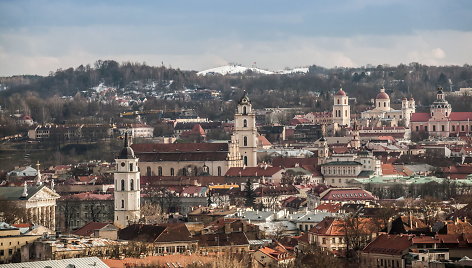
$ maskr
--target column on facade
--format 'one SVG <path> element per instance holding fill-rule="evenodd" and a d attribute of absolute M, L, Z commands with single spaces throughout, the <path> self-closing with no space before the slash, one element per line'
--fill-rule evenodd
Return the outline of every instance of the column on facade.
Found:
<path fill-rule="evenodd" d="M 48 207 L 45 207 L 45 227 L 50 228 L 51 217 L 50 216 L 50 206 L 46 206 Z"/>
<path fill-rule="evenodd" d="M 38 224 L 40 220 L 40 212 L 39 207 L 36 207 L 34 208 L 35 222 L 33 223 Z"/>
<path fill-rule="evenodd" d="M 53 204 L 51 207 L 51 219 L 50 223 L 51 227 L 50 227 L 52 231 L 55 231 L 55 207 Z"/>

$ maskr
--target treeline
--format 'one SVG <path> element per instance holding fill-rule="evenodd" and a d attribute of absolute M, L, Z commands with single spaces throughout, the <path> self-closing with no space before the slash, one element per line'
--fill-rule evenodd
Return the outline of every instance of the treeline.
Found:
<path fill-rule="evenodd" d="M 402 64 L 394 67 L 383 66 L 355 68 L 335 68 L 329 69 L 317 66 L 311 66 L 307 74 L 263 75 L 250 72 L 245 74 L 198 76 L 195 71 L 184 71 L 163 66 L 149 66 L 144 63 L 120 63 L 110 60 L 100 60 L 91 65 L 81 65 L 76 68 L 60 69 L 45 77 L 35 76 L 20 76 L 0 78 L 0 83 L 9 89 L 0 92 L 0 104 L 4 110 L 30 112 L 38 122 L 46 122 L 53 118 L 54 122 L 90 116 L 109 119 L 111 112 L 117 112 L 120 108 L 97 103 L 82 104 L 83 100 L 73 101 L 59 100 L 63 96 L 72 96 L 80 98 L 80 92 L 85 91 L 101 83 L 117 88 L 122 91 L 135 81 L 154 81 L 156 85 L 153 91 L 171 92 L 188 88 L 204 88 L 218 90 L 222 93 L 221 100 L 199 101 L 178 100 L 168 101 L 159 100 L 148 96 L 148 105 L 128 108 L 133 110 L 151 108 L 195 108 L 200 116 L 223 120 L 231 118 L 235 106 L 227 100 L 237 100 L 241 95 L 242 90 L 248 91 L 255 108 L 274 107 L 304 107 L 311 111 L 331 110 L 332 99 L 331 94 L 342 86 L 350 96 L 357 99 L 353 109 L 354 113 L 362 111 L 370 106 L 370 100 L 375 97 L 380 87 L 385 87 L 390 95 L 394 106 L 399 104 L 401 97 L 415 97 L 419 112 L 427 109 L 435 97 L 435 88 L 442 87 L 447 91 L 465 87 L 472 87 L 472 66 L 429 66 L 413 63 L 406 65 Z M 465 98 L 447 98 L 453 106 L 454 111 L 470 111 L 471 97 Z"/>

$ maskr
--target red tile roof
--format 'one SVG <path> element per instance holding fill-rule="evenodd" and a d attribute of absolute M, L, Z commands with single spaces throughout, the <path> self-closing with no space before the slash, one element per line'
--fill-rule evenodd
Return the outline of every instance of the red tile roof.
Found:
<path fill-rule="evenodd" d="M 342 203 L 334 203 L 326 202 L 328 203 L 323 203 L 316 207 L 315 210 L 323 211 L 328 212 L 334 213 L 338 212 L 342 205 L 340 204 Z"/>
<path fill-rule="evenodd" d="M 268 168 L 262 167 L 232 167 L 226 172 L 225 176 L 261 176 L 270 177 L 274 175 L 282 170 L 282 168 L 278 167 L 266 167 Z"/>
<path fill-rule="evenodd" d="M 412 236 L 406 235 L 393 235 L 383 234 L 379 236 L 365 247 L 362 252 L 365 253 L 370 253 L 392 255 L 403 255 L 409 249 L 412 244 Z"/>
<path fill-rule="evenodd" d="M 430 118 L 430 114 L 428 113 L 412 113 L 410 121 L 413 122 L 427 122 Z"/>
<path fill-rule="evenodd" d="M 265 136 L 259 135 L 261 136 L 258 136 L 259 143 L 263 146 L 270 146 L 272 145 L 267 139 Z"/>
<path fill-rule="evenodd" d="M 228 143 L 186 143 L 164 144 L 151 143 L 149 144 L 132 144 L 131 146 L 135 153 L 139 153 L 146 152 L 150 153 L 155 152 L 161 153 L 165 152 L 169 153 L 170 152 L 198 152 L 196 151 L 203 152 L 228 152 Z"/>
<path fill-rule="evenodd" d="M 449 119 L 452 121 L 465 121 L 469 120 L 472 121 L 472 112 L 451 112 Z"/>
<path fill-rule="evenodd" d="M 326 201 L 342 201 L 363 200 L 374 200 L 379 199 L 373 195 L 368 191 L 358 188 L 331 188 L 320 194 L 321 200 Z"/>
<path fill-rule="evenodd" d="M 112 194 L 97 194 L 89 192 L 85 192 L 81 193 L 75 194 L 61 196 L 61 200 L 65 199 L 70 200 L 113 200 L 113 198 L 114 198 Z"/>
<path fill-rule="evenodd" d="M 82 227 L 76 230 L 71 234 L 73 234 L 81 236 L 89 236 L 93 235 L 94 231 L 97 230 L 101 229 L 104 227 L 105 227 L 111 223 L 93 222 L 89 222 L 91 223 L 88 223 Z"/>

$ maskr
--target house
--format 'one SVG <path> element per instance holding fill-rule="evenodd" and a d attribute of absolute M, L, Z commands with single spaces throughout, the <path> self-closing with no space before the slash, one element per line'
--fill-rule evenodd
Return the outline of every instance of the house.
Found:
<path fill-rule="evenodd" d="M 4 222 L 0 222 L 0 263 L 8 263 L 13 261 L 17 262 L 21 261 L 21 256 L 20 251 L 21 247 L 36 240 L 40 238 L 42 234 L 40 235 L 29 235 L 21 234 L 20 229 L 9 224 Z"/>
<path fill-rule="evenodd" d="M 236 232 L 230 233 L 202 234 L 194 237 L 198 240 L 198 250 L 200 254 L 214 252 L 239 253 L 248 252 L 250 249 L 250 245 L 247 237 L 244 232 Z"/>
<path fill-rule="evenodd" d="M 139 138 L 137 137 L 146 138 L 153 137 L 154 129 L 155 128 L 145 124 L 125 124 L 127 125 L 122 125 L 117 127 L 117 129 L 120 135 L 124 135 L 125 132 L 129 132 L 127 133 L 130 134 L 132 138 Z"/>
<path fill-rule="evenodd" d="M 332 203 L 366 203 L 378 200 L 378 198 L 368 191 L 360 188 L 329 188 L 323 192 L 318 195 L 311 195 L 308 197 L 316 199 L 313 201 L 315 204 Z"/>
<path fill-rule="evenodd" d="M 363 242 L 359 244 L 366 244 L 376 237 L 381 227 L 374 219 L 368 218 L 339 219 L 331 217 L 325 217 L 322 221 L 314 226 L 308 233 L 309 243 L 314 244 L 320 247 L 324 250 L 329 250 L 337 255 L 343 256 L 348 246 L 346 238 L 353 239 L 357 239 Z M 353 236 L 354 234 L 355 238 L 349 236 Z"/>
<path fill-rule="evenodd" d="M 80 258 L 69 258 L 61 260 L 48 260 L 42 261 L 26 262 L 22 262 L 21 265 L 23 267 L 85 267 L 92 266 L 98 268 L 107 268 L 111 267 L 97 257 L 82 257 Z M 12 263 L 10 264 L 5 264 L 1 266 L 4 268 L 17 268 L 19 264 L 17 263 Z"/>
<path fill-rule="evenodd" d="M 280 183 L 285 169 L 278 167 L 273 167 L 266 165 L 260 165 L 262 166 L 250 167 L 233 167 L 228 170 L 225 175 L 227 177 L 243 177 L 255 179 L 262 182 L 269 183 Z"/>
<path fill-rule="evenodd" d="M 288 250 L 281 244 L 277 242 L 277 245 L 273 247 L 264 247 L 259 249 L 254 253 L 253 258 L 255 261 L 255 265 L 252 267 L 278 267 L 287 265 L 287 266 L 294 262 L 295 258 L 294 253 Z"/>
<path fill-rule="evenodd" d="M 366 246 L 360 253 L 360 262 L 363 267 L 395 267 L 402 268 L 406 267 L 406 258 L 409 252 L 409 250 L 412 244 L 412 240 L 413 236 L 409 235 L 397 235 L 381 234 Z"/>
<path fill-rule="evenodd" d="M 200 207 L 188 213 L 188 218 L 189 222 L 203 222 L 204 224 L 208 224 L 220 218 L 225 216 L 234 214 L 237 210 L 233 208 L 229 209 L 218 208 Z"/>
<path fill-rule="evenodd" d="M 22 177 L 33 177 L 37 176 L 37 170 L 30 166 L 26 166 L 24 167 L 20 167 L 14 170 L 7 173 L 8 178 L 9 177 L 11 176 Z"/>
<path fill-rule="evenodd" d="M 249 223 L 248 221 L 236 218 L 220 218 L 215 221 L 205 225 L 202 231 L 202 234 L 210 234 L 223 233 L 228 234 L 230 233 L 241 232 L 245 233 L 249 240 L 255 240 L 260 238 L 259 229 L 257 225 Z"/>
<path fill-rule="evenodd" d="M 115 240 L 119 237 L 117 235 L 118 229 L 117 227 L 110 223 L 96 222 L 91 222 L 72 232 L 72 234 L 80 236 L 91 237 L 96 237 L 105 238 L 113 240 Z"/>
<path fill-rule="evenodd" d="M 162 254 L 193 252 L 197 251 L 197 242 L 190 233 L 185 224 L 181 223 L 177 223 L 175 224 L 166 224 L 154 225 L 134 224 L 130 225 L 125 228 L 118 231 L 118 238 L 122 240 L 141 242 L 152 243 L 154 247 L 157 247 L 157 253 Z"/>

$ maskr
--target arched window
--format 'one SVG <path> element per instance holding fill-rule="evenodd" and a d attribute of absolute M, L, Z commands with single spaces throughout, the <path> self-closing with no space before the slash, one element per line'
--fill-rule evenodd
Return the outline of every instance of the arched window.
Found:
<path fill-rule="evenodd" d="M 121 208 L 124 208 L 125 206 L 125 201 L 123 200 L 121 200 Z"/>
<path fill-rule="evenodd" d="M 384 102 L 384 107 L 386 107 L 386 102 Z"/>
<path fill-rule="evenodd" d="M 244 136 L 243 141 L 243 146 L 248 146 L 248 141 L 247 136 Z"/>
<path fill-rule="evenodd" d="M 151 168 L 149 165 L 146 170 L 146 176 L 151 176 L 152 174 Z"/>
<path fill-rule="evenodd" d="M 174 176 L 174 168 L 171 168 L 170 171 L 170 176 Z"/>
<path fill-rule="evenodd" d="M 247 114 L 247 110 L 246 106 L 243 106 L 243 114 L 246 115 Z"/>
<path fill-rule="evenodd" d="M 247 127 L 247 119 L 244 119 L 243 122 L 243 127 Z"/>
<path fill-rule="evenodd" d="M 133 191 L 134 191 L 134 181 L 132 178 L 130 181 L 130 190 Z"/>
<path fill-rule="evenodd" d="M 348 112 L 349 111 L 345 110 L 345 117 L 349 116 L 348 115 Z"/>
<path fill-rule="evenodd" d="M 345 104 L 347 104 L 347 100 L 345 98 L 344 103 Z"/>
<path fill-rule="evenodd" d="M 338 104 L 340 104 L 340 100 L 338 98 L 337 103 Z"/>
<path fill-rule="evenodd" d="M 158 168 L 158 176 L 162 176 L 162 168 L 160 165 Z"/>
<path fill-rule="evenodd" d="M 243 157 L 244 165 L 247 166 L 248 164 L 248 157 L 246 156 Z"/>
<path fill-rule="evenodd" d="M 121 191 L 125 191 L 125 182 L 122 178 L 121 183 Z"/>
<path fill-rule="evenodd" d="M 221 166 L 218 166 L 217 170 L 218 176 L 221 176 L 222 174 L 222 170 Z"/>

